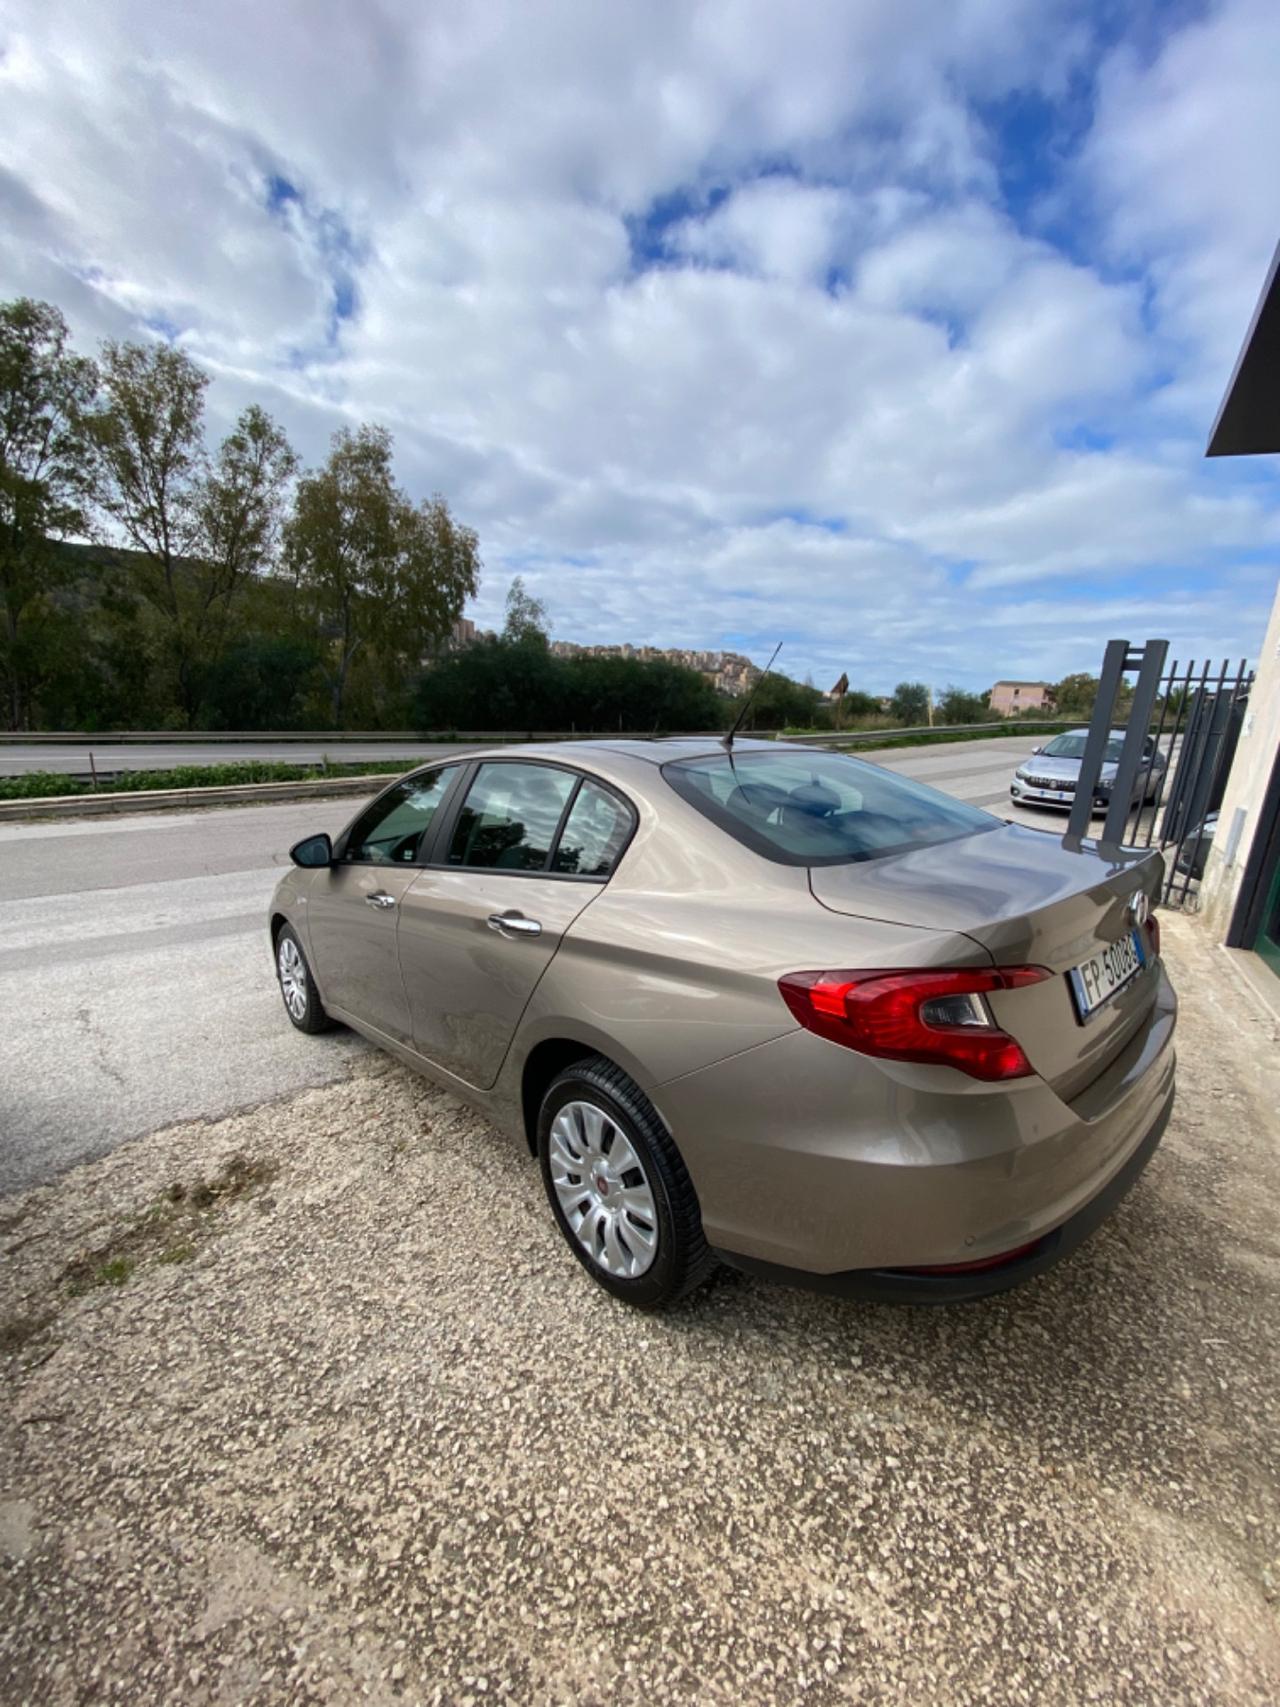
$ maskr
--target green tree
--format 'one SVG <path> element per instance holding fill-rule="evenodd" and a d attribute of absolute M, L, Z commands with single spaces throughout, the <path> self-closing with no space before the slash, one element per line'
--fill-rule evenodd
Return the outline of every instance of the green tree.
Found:
<path fill-rule="evenodd" d="M 434 661 L 420 677 L 416 690 L 414 720 L 420 730 L 529 730 L 663 732 L 706 730 L 722 725 L 726 705 L 699 673 L 667 662 L 593 656 L 556 657 L 543 645 L 495 636 Z"/>
<path fill-rule="evenodd" d="M 448 634 L 466 599 L 477 591 L 480 563 L 476 534 L 453 519 L 442 497 L 415 506 L 393 480 L 391 434 L 376 426 L 336 432 L 327 463 L 302 477 L 284 534 L 285 563 L 310 603 L 329 654 L 330 713 L 335 727 L 342 726 L 348 682 L 358 653 L 379 678 L 401 679 Z"/>
<path fill-rule="evenodd" d="M 195 595 L 199 648 L 215 662 L 227 640 L 238 600 L 252 577 L 258 576 L 275 558 L 281 531 L 287 490 L 299 463 L 282 429 L 256 404 L 245 409 L 203 475 L 194 497 L 199 526 Z"/>
<path fill-rule="evenodd" d="M 561 727 L 600 732 L 620 729 L 638 733 L 694 732 L 718 728 L 725 722 L 726 704 L 706 679 L 696 671 L 662 659 L 645 660 L 577 655 L 561 662 Z"/>
<path fill-rule="evenodd" d="M 528 592 L 521 576 L 515 576 L 506 595 L 505 620 L 502 636 L 504 641 L 537 644 L 545 647 L 549 642 L 549 628 L 545 603 Z"/>
<path fill-rule="evenodd" d="M 250 577 L 262 571 L 273 554 L 280 528 L 286 490 L 297 463 L 282 431 L 258 405 L 248 407 L 212 459 L 204 446 L 204 401 L 209 378 L 186 353 L 171 346 L 105 343 L 102 350 L 102 405 L 91 421 L 97 449 L 97 495 L 100 506 L 137 555 L 129 560 L 137 594 L 152 614 L 158 651 L 170 671 L 179 715 L 188 726 L 195 720 L 206 675 L 228 641 L 237 604 Z"/>
<path fill-rule="evenodd" d="M 185 353 L 169 346 L 106 342 L 101 353 L 103 398 L 92 424 L 97 450 L 97 498 L 100 508 L 137 555 L 130 565 L 137 594 L 153 614 L 163 660 L 172 673 L 174 694 L 185 721 L 190 721 L 198 695 L 196 649 L 185 593 L 186 566 L 201 536 L 197 497 L 204 470 L 203 409 L 208 377 Z"/>
<path fill-rule="evenodd" d="M 1092 714 L 1100 683 L 1097 677 L 1083 672 L 1067 675 L 1053 687 L 1052 692 L 1056 714 L 1059 718 L 1088 720 Z"/>
<path fill-rule="evenodd" d="M 560 662 L 544 647 L 490 636 L 433 662 L 419 679 L 414 696 L 414 723 L 422 730 L 494 730 L 521 731 L 562 726 Z"/>
<path fill-rule="evenodd" d="M 895 689 L 890 709 L 892 717 L 905 726 L 921 726 L 927 721 L 929 710 L 929 691 L 926 683 L 905 681 L 899 683 Z"/>
<path fill-rule="evenodd" d="M 97 382 L 93 363 L 70 353 L 67 323 L 56 307 L 24 298 L 0 304 L 0 658 L 5 723 L 12 729 L 30 728 L 37 694 L 55 663 L 56 644 L 71 637 L 67 625 L 56 620 L 56 595 L 66 582 L 66 561 L 56 542 L 88 530 L 87 504 L 91 485 L 91 458 L 83 421 Z"/>
<path fill-rule="evenodd" d="M 937 713 L 941 723 L 957 725 L 975 724 L 994 720 L 994 714 L 990 711 L 987 696 L 949 685 L 937 702 Z"/>
<path fill-rule="evenodd" d="M 814 686 L 799 683 L 782 673 L 773 671 L 758 684 L 747 715 L 746 726 L 753 729 L 813 728 L 825 716 L 826 708 L 822 695 Z M 741 706 L 733 706 L 731 715 L 735 718 Z"/>

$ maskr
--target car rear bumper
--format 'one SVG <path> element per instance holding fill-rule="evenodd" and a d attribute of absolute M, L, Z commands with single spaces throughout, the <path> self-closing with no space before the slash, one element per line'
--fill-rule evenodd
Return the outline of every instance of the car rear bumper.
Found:
<path fill-rule="evenodd" d="M 1172 1091 L 1148 1133 L 1111 1180 L 1069 1220 L 1012 1257 L 957 1272 L 928 1272 L 905 1269 L 856 1269 L 828 1274 L 817 1274 L 722 1251 L 716 1253 L 729 1265 L 780 1283 L 800 1286 L 830 1294 L 881 1302 L 921 1304 L 957 1303 L 974 1301 L 1010 1289 L 1054 1266 L 1084 1242 L 1120 1204 L 1155 1153 L 1171 1116 L 1174 1100 Z"/>
<path fill-rule="evenodd" d="M 1174 1097 L 1176 997 L 1159 965 L 1157 990 L 1142 1027 L 1097 1080 L 1069 1104 L 1038 1076 L 997 1085 L 976 1081 L 951 1068 L 872 1060 L 802 1030 L 790 1034 L 648 1092 L 675 1137 L 698 1193 L 706 1238 L 729 1261 L 829 1278 L 837 1290 L 864 1289 L 849 1273 L 969 1265 L 1024 1251 L 1004 1277 L 995 1268 L 945 1276 L 948 1284 L 916 1288 L 932 1296 L 977 1296 L 1036 1271 L 1062 1253 L 1067 1229 L 1100 1202 L 1099 1217 L 1108 1211 L 1107 1192 L 1148 1144 L 1153 1150 Z"/>

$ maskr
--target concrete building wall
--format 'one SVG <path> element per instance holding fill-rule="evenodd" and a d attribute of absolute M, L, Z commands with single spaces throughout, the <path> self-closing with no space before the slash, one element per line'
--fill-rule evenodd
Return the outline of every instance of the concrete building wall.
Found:
<path fill-rule="evenodd" d="M 1009 715 L 1027 709 L 1041 709 L 1048 703 L 1050 695 L 1049 684 L 1041 682 L 1027 682 L 1001 681 L 994 685 L 989 698 L 989 708 L 1003 715 Z"/>
<path fill-rule="evenodd" d="M 1280 741 L 1280 591 L 1278 587 L 1248 707 L 1220 812 L 1218 829 L 1202 885 L 1201 912 L 1219 940 L 1225 935 L 1233 912 Z M 1241 833 L 1228 861 L 1227 849 L 1237 812 L 1243 812 Z"/>

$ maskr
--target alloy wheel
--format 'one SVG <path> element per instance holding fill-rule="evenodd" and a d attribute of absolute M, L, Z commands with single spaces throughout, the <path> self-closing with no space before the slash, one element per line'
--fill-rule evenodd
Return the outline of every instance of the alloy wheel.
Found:
<path fill-rule="evenodd" d="M 283 998 L 291 1017 L 300 1021 L 306 1013 L 308 999 L 306 966 L 299 948 L 291 937 L 285 935 L 280 938 L 277 956 L 278 971 Z"/>
<path fill-rule="evenodd" d="M 648 1271 L 658 1250 L 658 1220 L 653 1191 L 634 1146 L 622 1128 L 605 1110 L 590 1102 L 576 1100 L 565 1104 L 555 1115 L 549 1134 L 548 1153 L 551 1181 L 566 1222 L 585 1251 L 604 1272 L 621 1279 L 635 1279 Z"/>

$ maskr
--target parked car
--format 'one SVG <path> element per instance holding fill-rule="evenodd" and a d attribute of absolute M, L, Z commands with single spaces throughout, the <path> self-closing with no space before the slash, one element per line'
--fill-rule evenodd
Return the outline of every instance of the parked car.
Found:
<path fill-rule="evenodd" d="M 1011 797 L 1017 804 L 1070 808 L 1074 801 L 1088 730 L 1080 729 L 1062 733 L 1034 751 L 1033 756 L 1018 767 L 1011 785 Z M 1168 762 L 1153 736 L 1145 737 L 1142 759 L 1133 787 L 1130 805 L 1150 804 L 1158 795 Z M 1111 730 L 1093 801 L 1093 812 L 1105 812 L 1110 803 L 1124 739 L 1125 730 Z"/>
<path fill-rule="evenodd" d="M 1040 1271 L 1073 1247 L 1107 1214 L 1152 1155 L 1173 1104 L 1175 998 L 1162 966 L 1154 911 L 1163 869 L 1158 852 L 1096 854 L 999 819 L 863 760 L 802 747 L 687 739 L 534 745 L 447 759 L 392 783 L 334 841 L 320 834 L 297 844 L 269 908 L 270 938 L 287 1017 L 305 1033 L 342 1021 L 481 1109 L 536 1153 L 550 1209 L 573 1254 L 604 1289 L 642 1308 L 665 1306 L 698 1284 L 716 1261 L 845 1293 L 922 1301 L 979 1297 Z M 485 1166 L 524 1177 L 495 1151 Z"/>

